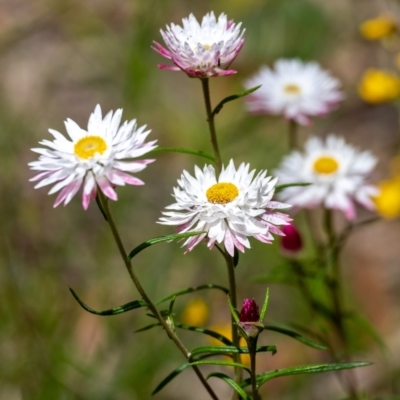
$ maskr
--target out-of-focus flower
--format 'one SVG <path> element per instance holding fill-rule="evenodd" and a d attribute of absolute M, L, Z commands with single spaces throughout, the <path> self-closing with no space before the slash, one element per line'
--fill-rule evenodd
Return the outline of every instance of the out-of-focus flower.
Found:
<path fill-rule="evenodd" d="M 125 160 L 139 157 L 155 148 L 156 141 L 144 142 L 150 131 L 145 131 L 146 126 L 136 128 L 136 120 L 126 122 L 120 127 L 122 109 L 118 109 L 114 114 L 111 110 L 103 119 L 100 106 L 98 104 L 89 119 L 87 130 L 81 128 L 73 121 L 68 118 L 65 124 L 69 139 L 53 129 L 48 130 L 54 136 L 54 141 L 44 140 L 38 143 L 49 148 L 35 148 L 31 150 L 40 154 L 39 160 L 29 163 L 32 170 L 43 171 L 30 180 L 33 181 L 41 181 L 34 187 L 37 188 L 56 183 L 49 192 L 49 195 L 61 190 L 54 204 L 54 208 L 61 203 L 68 204 L 83 184 L 83 196 L 82 200 L 83 208 L 87 209 L 91 199 L 95 197 L 97 192 L 97 186 L 110 199 L 117 200 L 117 194 L 112 186 L 119 185 L 143 185 L 143 182 L 128 173 L 134 173 L 144 170 L 147 165 L 155 160 L 150 159 L 131 161 L 123 161 Z"/>
<path fill-rule="evenodd" d="M 249 337 L 257 337 L 262 330 L 263 330 L 263 326 L 260 322 L 260 317 L 259 308 L 255 300 L 245 299 L 243 303 L 241 311 L 239 317 L 239 324 Z"/>
<path fill-rule="evenodd" d="M 226 14 L 222 13 L 217 21 L 213 11 L 203 17 L 201 26 L 193 14 L 182 20 L 183 27 L 173 24 L 167 27 L 166 31 L 160 30 L 160 31 L 168 50 L 158 43 L 154 41 L 154 50 L 166 58 L 171 60 L 174 65 L 159 65 L 159 68 L 177 71 L 182 70 L 191 77 L 207 78 L 235 74 L 236 70 L 226 70 L 230 65 L 238 54 L 244 43 L 244 30 L 240 31 L 241 23 L 236 25 L 232 20 L 228 21 Z"/>
<path fill-rule="evenodd" d="M 381 192 L 373 199 L 375 203 L 377 212 L 382 216 L 389 219 L 398 217 L 400 214 L 400 177 L 395 177 L 395 178 L 381 182 L 378 186 Z"/>
<path fill-rule="evenodd" d="M 261 114 L 283 115 L 286 119 L 295 121 L 302 125 L 310 125 L 310 117 L 326 115 L 330 111 L 345 97 L 339 89 L 340 85 L 339 80 L 331 76 L 329 72 L 324 70 L 315 62 L 309 62 L 305 63 L 298 59 L 282 59 L 275 62 L 273 71 L 266 66 L 262 66 L 259 72 L 245 82 L 245 87 L 250 88 L 259 85 L 263 86 L 245 98 L 246 104 L 250 112 Z"/>
<path fill-rule="evenodd" d="M 363 22 L 360 26 L 360 32 L 363 37 L 368 40 L 377 40 L 391 35 L 396 32 L 397 28 L 395 21 L 389 16 L 385 16 L 383 15 L 376 18 L 367 20 Z"/>
<path fill-rule="evenodd" d="M 295 226 L 292 221 L 290 224 L 282 227 L 282 230 L 285 236 L 281 237 L 281 247 L 284 252 L 289 255 L 295 255 L 302 250 L 303 246 L 303 242 L 300 234 Z"/>
<path fill-rule="evenodd" d="M 392 101 L 400 97 L 400 77 L 394 72 L 375 69 L 368 69 L 363 75 L 360 83 L 358 87 L 358 91 L 361 98 L 368 103 L 377 104 Z"/>
<path fill-rule="evenodd" d="M 329 209 L 337 209 L 342 211 L 349 220 L 355 219 L 356 213 L 354 201 L 369 209 L 376 209 L 372 197 L 377 195 L 379 191 L 377 187 L 367 183 L 367 178 L 377 162 L 376 158 L 369 152 L 365 151 L 361 152 L 338 137 L 330 134 L 325 141 L 315 137 L 307 140 L 304 153 L 296 151 L 285 157 L 276 173 L 282 183 L 312 183 L 308 186 L 295 186 L 284 189 L 278 196 L 281 200 L 286 201 L 299 208 L 312 208 L 321 205 Z"/>
<path fill-rule="evenodd" d="M 210 250 L 216 243 L 224 243 L 225 247 L 229 254 L 233 256 L 235 247 L 243 253 L 245 247 L 250 248 L 249 235 L 264 243 L 270 243 L 273 239 L 272 233 L 282 235 L 281 230 L 276 226 L 288 224 L 291 219 L 285 214 L 275 211 L 279 209 L 289 208 L 291 206 L 272 200 L 277 180 L 266 176 L 266 171 L 260 171 L 254 179 L 255 170 L 249 172 L 249 164 L 242 163 L 236 171 L 232 159 L 227 168 L 223 168 L 217 181 L 214 166 L 206 165 L 203 170 L 195 166 L 195 177 L 184 171 L 178 183 L 179 187 L 174 188 L 175 203 L 165 208 L 172 211 L 163 212 L 164 217 L 160 218 L 159 223 L 169 225 L 179 225 L 179 232 L 198 231 L 207 231 L 185 240 L 186 251 L 190 251 L 206 237 Z"/>
<path fill-rule="evenodd" d="M 206 322 L 209 316 L 209 309 L 207 305 L 202 298 L 197 297 L 188 302 L 182 313 L 181 318 L 182 323 L 192 326 L 203 326 Z"/>

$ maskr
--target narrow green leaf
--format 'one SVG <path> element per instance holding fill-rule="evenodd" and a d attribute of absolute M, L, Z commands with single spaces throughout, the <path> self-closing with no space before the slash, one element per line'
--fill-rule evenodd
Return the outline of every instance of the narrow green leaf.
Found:
<path fill-rule="evenodd" d="M 215 158 L 211 155 L 203 151 L 180 148 L 170 147 L 158 147 L 154 149 L 149 153 L 162 152 L 175 152 L 179 153 L 188 154 L 199 156 L 207 159 L 213 162 L 215 162 Z"/>
<path fill-rule="evenodd" d="M 93 309 L 88 306 L 82 301 L 80 299 L 72 288 L 68 288 L 74 297 L 81 306 L 84 309 L 90 313 L 102 316 L 110 316 L 119 314 L 124 313 L 131 310 L 147 306 L 147 303 L 143 300 L 138 300 L 124 304 L 124 305 L 110 309 L 102 311 L 97 311 Z"/>
<path fill-rule="evenodd" d="M 208 289 L 217 289 L 222 291 L 227 294 L 230 293 L 228 289 L 222 286 L 214 284 L 203 284 L 205 285 L 196 286 L 184 289 L 171 294 L 165 297 L 164 297 L 156 302 L 154 303 L 157 305 L 161 303 L 169 300 L 175 297 L 190 293 L 197 291 Z"/>
<path fill-rule="evenodd" d="M 269 299 L 269 288 L 267 288 L 266 291 L 264 302 L 261 310 L 260 317 L 260 321 L 263 322 L 267 310 Z"/>
<path fill-rule="evenodd" d="M 223 346 L 202 346 L 194 349 L 191 353 L 191 358 L 192 358 L 201 354 L 227 355 L 232 354 L 248 354 L 249 352 L 248 347 Z M 256 346 L 256 352 L 272 352 L 274 355 L 276 352 L 276 346 Z"/>
<path fill-rule="evenodd" d="M 182 329 L 189 330 L 205 334 L 206 335 L 213 337 L 228 346 L 233 346 L 233 344 L 229 339 L 222 335 L 217 332 L 204 328 L 197 327 L 184 324 L 176 323 L 175 326 Z"/>
<path fill-rule="evenodd" d="M 172 314 L 173 312 L 173 308 L 176 298 L 176 296 L 172 296 L 174 297 L 172 298 L 169 306 L 169 314 Z"/>
<path fill-rule="evenodd" d="M 313 184 L 311 183 L 291 183 L 287 184 L 277 185 L 275 188 L 275 194 L 289 187 L 304 186 L 309 186 Z"/>
<path fill-rule="evenodd" d="M 153 323 L 155 324 L 151 324 L 139 329 L 135 331 L 134 332 L 134 333 L 138 333 L 141 332 L 146 331 L 153 328 L 153 327 L 160 326 L 162 325 L 159 323 Z"/>
<path fill-rule="evenodd" d="M 182 372 L 189 367 L 190 367 L 190 363 L 186 362 L 177 368 L 173 371 L 157 385 L 157 387 L 153 390 L 152 395 L 154 395 L 160 391 L 162 389 L 171 381 Z"/>
<path fill-rule="evenodd" d="M 314 342 L 309 339 L 306 338 L 295 332 L 288 329 L 283 328 L 275 326 L 268 325 L 264 325 L 264 329 L 272 331 L 278 332 L 291 337 L 310 347 L 320 350 L 327 350 L 327 347 L 323 345 Z"/>
<path fill-rule="evenodd" d="M 231 378 L 225 374 L 217 372 L 213 373 L 209 374 L 206 379 L 208 379 L 212 377 L 215 377 L 221 379 L 231 386 L 241 397 L 242 399 L 247 400 L 252 400 L 237 383 Z"/>
<path fill-rule="evenodd" d="M 217 360 L 212 360 L 208 361 L 199 361 L 191 362 L 190 365 L 214 365 L 229 366 L 236 367 L 244 369 L 250 374 L 251 374 L 251 370 L 246 366 L 242 364 L 234 362 L 225 361 Z"/>
<path fill-rule="evenodd" d="M 281 369 L 264 373 L 257 376 L 257 381 L 260 386 L 272 379 L 278 377 L 291 375 L 304 374 L 322 373 L 326 372 L 337 371 L 367 366 L 372 364 L 369 362 L 351 362 L 347 363 L 342 363 L 322 364 L 301 366 L 289 368 Z"/>
<path fill-rule="evenodd" d="M 196 236 L 207 232 L 203 231 L 199 231 L 197 232 L 188 232 L 177 234 L 172 234 L 164 236 L 153 238 L 146 241 L 142 243 L 138 246 L 135 248 L 129 253 L 128 260 L 130 260 L 139 253 L 146 248 L 158 243 L 170 241 L 177 240 L 190 237 L 192 236 Z"/>
<path fill-rule="evenodd" d="M 210 118 L 212 118 L 221 111 L 221 110 L 225 104 L 231 101 L 238 99 L 247 95 L 255 91 L 261 87 L 263 85 L 259 85 L 257 86 L 241 92 L 237 94 L 232 95 L 225 98 L 215 107 L 211 114 Z"/>
<path fill-rule="evenodd" d="M 228 303 L 231 314 L 233 318 L 237 325 L 239 322 L 238 311 L 234 308 L 232 304 L 229 295 L 228 297 Z"/>

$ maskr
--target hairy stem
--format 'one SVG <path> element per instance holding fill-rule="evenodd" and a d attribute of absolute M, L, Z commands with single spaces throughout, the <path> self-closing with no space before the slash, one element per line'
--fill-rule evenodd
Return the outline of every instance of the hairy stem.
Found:
<path fill-rule="evenodd" d="M 188 360 L 190 360 L 190 354 L 178 337 L 165 320 L 160 313 L 143 288 L 133 269 L 131 262 L 128 257 L 128 255 L 124 247 L 112 214 L 109 205 L 108 200 L 99 188 L 98 191 L 98 195 L 100 202 L 102 211 L 106 216 L 114 238 L 123 261 L 132 281 L 136 287 L 142 298 L 146 302 L 148 307 L 155 317 L 160 323 L 167 333 L 168 336 L 185 357 Z M 192 366 L 193 369 L 212 399 L 217 400 L 218 398 L 200 371 L 197 366 Z"/>

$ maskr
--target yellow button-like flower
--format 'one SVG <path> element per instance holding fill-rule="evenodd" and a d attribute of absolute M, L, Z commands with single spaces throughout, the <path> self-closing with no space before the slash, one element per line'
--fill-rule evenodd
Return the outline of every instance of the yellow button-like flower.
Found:
<path fill-rule="evenodd" d="M 182 323 L 192 326 L 203 326 L 207 320 L 209 316 L 209 309 L 206 303 L 200 298 L 194 298 L 190 301 L 189 301 L 182 313 L 181 318 Z"/>
<path fill-rule="evenodd" d="M 375 203 L 377 212 L 382 216 L 389 219 L 398 217 L 400 214 L 400 176 L 389 180 L 384 181 L 379 184 L 380 192 L 378 196 L 373 199 Z"/>
<path fill-rule="evenodd" d="M 394 73 L 394 72 L 376 69 L 368 69 L 364 74 L 358 88 L 359 94 L 363 100 L 369 103 L 376 104 L 392 101 L 400 97 L 400 79 L 398 75 Z"/>
<path fill-rule="evenodd" d="M 376 40 L 381 39 L 390 35 L 397 31 L 397 27 L 395 21 L 389 16 L 381 16 L 376 18 L 367 20 L 363 22 L 360 26 L 360 32 L 363 37 L 368 40 Z"/>

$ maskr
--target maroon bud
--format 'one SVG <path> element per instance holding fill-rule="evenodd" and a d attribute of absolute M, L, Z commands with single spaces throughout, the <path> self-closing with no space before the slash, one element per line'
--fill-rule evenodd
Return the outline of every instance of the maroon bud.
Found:
<path fill-rule="evenodd" d="M 286 254 L 294 255 L 303 249 L 303 244 L 302 239 L 299 232 L 293 223 L 288 225 L 284 225 L 281 229 L 285 235 L 281 237 L 281 247 Z"/>
<path fill-rule="evenodd" d="M 241 327 L 246 333 L 250 337 L 257 337 L 263 329 L 263 325 L 260 323 L 260 319 L 259 308 L 255 300 L 245 299 L 240 313 L 239 319 L 239 323 Z"/>

